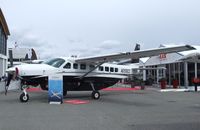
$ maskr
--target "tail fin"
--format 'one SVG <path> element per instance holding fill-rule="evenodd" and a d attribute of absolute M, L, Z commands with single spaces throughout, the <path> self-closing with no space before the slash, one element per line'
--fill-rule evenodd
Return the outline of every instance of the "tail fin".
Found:
<path fill-rule="evenodd" d="M 140 44 L 135 43 L 137 44 L 136 45 L 134 51 L 140 50 Z"/>
<path fill-rule="evenodd" d="M 136 51 L 140 50 L 140 44 L 138 44 L 136 43 L 134 51 Z M 131 63 L 139 63 L 139 59 L 131 59 Z"/>
<path fill-rule="evenodd" d="M 37 56 L 35 50 L 33 48 L 31 49 L 32 53 L 31 60 L 37 60 Z"/>
<path fill-rule="evenodd" d="M 139 63 L 139 59 L 127 59 L 129 60 L 121 61 L 117 64 L 119 65 L 122 65 L 130 63 Z M 140 50 L 140 44 L 136 44 L 135 47 L 134 51 L 136 51 Z"/>

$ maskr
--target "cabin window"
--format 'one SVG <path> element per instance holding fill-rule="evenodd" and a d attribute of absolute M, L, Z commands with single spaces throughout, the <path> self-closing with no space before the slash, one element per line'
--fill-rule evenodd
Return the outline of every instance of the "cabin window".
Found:
<path fill-rule="evenodd" d="M 103 66 L 99 66 L 99 71 L 103 71 Z"/>
<path fill-rule="evenodd" d="M 71 67 L 71 63 L 67 63 L 63 68 L 68 69 L 72 68 Z"/>
<path fill-rule="evenodd" d="M 86 68 L 86 64 L 81 64 L 80 67 L 80 69 L 85 70 Z"/>
<path fill-rule="evenodd" d="M 76 63 L 73 64 L 73 69 L 78 69 L 78 64 Z"/>
<path fill-rule="evenodd" d="M 109 67 L 105 67 L 105 71 L 109 72 L 107 71 L 109 71 Z"/>
<path fill-rule="evenodd" d="M 89 65 L 89 67 L 91 70 L 95 68 L 95 66 L 93 65 Z"/>
<path fill-rule="evenodd" d="M 114 72 L 114 68 L 112 67 L 110 67 L 110 72 Z"/>
<path fill-rule="evenodd" d="M 115 72 L 118 72 L 118 68 L 115 68 Z"/>

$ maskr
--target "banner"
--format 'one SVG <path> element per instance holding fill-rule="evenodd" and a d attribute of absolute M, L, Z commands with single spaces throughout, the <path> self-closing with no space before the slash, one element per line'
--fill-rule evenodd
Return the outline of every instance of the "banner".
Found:
<path fill-rule="evenodd" d="M 49 99 L 49 103 L 52 104 L 59 104 L 63 103 L 63 77 L 64 76 L 60 75 L 56 74 L 58 75 L 50 75 L 48 78 L 48 94 L 49 98 L 47 99 Z"/>

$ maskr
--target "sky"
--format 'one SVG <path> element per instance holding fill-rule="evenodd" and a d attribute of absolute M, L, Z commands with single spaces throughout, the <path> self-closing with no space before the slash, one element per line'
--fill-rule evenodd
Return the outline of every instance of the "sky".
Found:
<path fill-rule="evenodd" d="M 137 43 L 141 44 L 141 49 L 155 48 L 162 44 L 189 44 L 200 45 L 200 7 L 199 9 L 200 1 L 198 0 L 18 0 L 14 2 L 13 0 L 0 0 L 0 5 L 5 17 L 11 34 L 8 39 L 8 47 L 14 47 L 15 42 L 17 42 L 19 48 L 34 48 L 36 51 L 40 59 L 55 57 L 76 55 L 82 57 L 101 55 L 124 52 L 133 51 L 135 44 Z"/>

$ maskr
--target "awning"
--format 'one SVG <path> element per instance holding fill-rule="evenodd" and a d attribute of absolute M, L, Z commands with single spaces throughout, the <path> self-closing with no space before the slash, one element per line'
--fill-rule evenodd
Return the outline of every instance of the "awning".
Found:
<path fill-rule="evenodd" d="M 195 62 L 200 62 L 200 53 L 198 52 L 193 52 L 195 53 L 191 53 L 182 57 L 182 58 L 178 60 L 182 61 Z"/>

